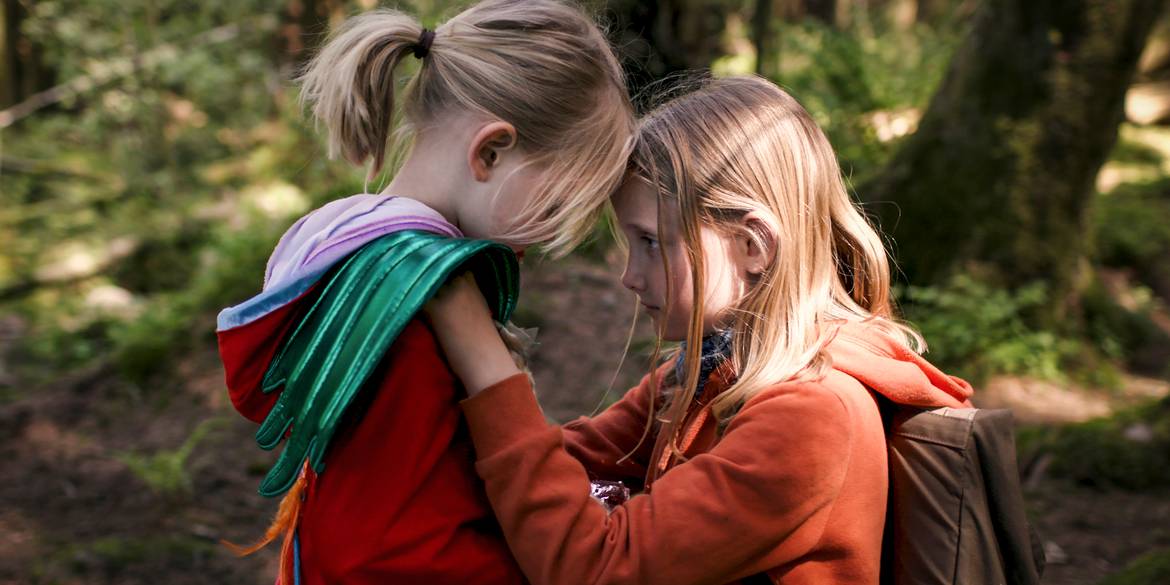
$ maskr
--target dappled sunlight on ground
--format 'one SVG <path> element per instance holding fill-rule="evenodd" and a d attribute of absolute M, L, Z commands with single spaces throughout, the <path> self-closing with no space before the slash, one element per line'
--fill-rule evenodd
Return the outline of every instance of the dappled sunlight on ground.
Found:
<path fill-rule="evenodd" d="M 1158 161 L 1124 161 L 1112 160 L 1105 163 L 1098 172 L 1096 183 L 1097 191 L 1106 195 L 1121 184 L 1133 182 L 1142 182 L 1156 180 L 1170 174 L 1170 128 L 1155 126 L 1138 126 L 1131 124 L 1123 124 L 1119 129 L 1118 141 L 1127 141 L 1149 149 L 1151 153 L 1158 157 Z"/>
<path fill-rule="evenodd" d="M 1123 374 L 1121 387 L 1116 390 L 1104 390 L 1085 386 L 1071 382 L 1059 382 L 1016 376 L 998 376 L 977 388 L 973 400 L 976 406 L 983 408 L 1011 408 L 1018 423 L 1061 423 L 1080 422 L 1100 417 L 1108 416 L 1120 408 L 1131 406 L 1170 394 L 1170 383 L 1163 380 Z"/>

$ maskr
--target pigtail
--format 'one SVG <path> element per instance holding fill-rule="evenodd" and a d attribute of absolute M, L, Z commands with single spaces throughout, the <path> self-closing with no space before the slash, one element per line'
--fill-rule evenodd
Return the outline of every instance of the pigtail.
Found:
<path fill-rule="evenodd" d="M 404 57 L 414 54 L 423 32 L 422 26 L 411 16 L 394 10 L 376 10 L 356 16 L 346 21 L 307 66 L 297 80 L 302 84 L 301 104 L 311 104 L 314 117 L 328 128 L 329 157 L 335 157 L 339 153 L 352 164 L 361 165 L 368 159 L 374 159 L 368 177 L 376 176 L 382 169 L 395 115 L 395 88 L 397 81 L 394 71 Z"/>
<path fill-rule="evenodd" d="M 428 32 L 415 19 L 399 11 L 382 9 L 348 18 L 298 77 L 302 85 L 301 101 L 328 130 L 329 153 L 361 166 L 371 159 L 367 182 L 405 153 L 420 129 L 457 110 L 511 122 L 517 131 L 517 146 L 545 169 L 543 180 L 494 239 L 512 245 L 542 244 L 553 256 L 565 254 L 590 234 L 605 200 L 621 181 L 635 124 L 621 66 L 599 28 L 573 3 L 562 0 L 482 0 Z M 398 94 L 399 77 L 394 74 L 402 60 L 419 58 L 419 70 Z"/>

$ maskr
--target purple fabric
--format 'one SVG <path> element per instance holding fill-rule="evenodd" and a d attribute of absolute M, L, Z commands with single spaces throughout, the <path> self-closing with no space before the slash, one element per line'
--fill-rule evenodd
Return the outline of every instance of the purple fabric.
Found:
<path fill-rule="evenodd" d="M 298 272 L 308 270 L 321 263 L 331 265 L 371 240 L 386 234 L 406 229 L 421 229 L 460 238 L 461 232 L 432 209 L 413 199 L 381 195 L 360 194 L 329 203 L 298 220 L 282 237 L 268 262 L 265 277 L 265 289 L 292 276 Z"/>
<path fill-rule="evenodd" d="M 281 238 L 267 264 L 262 292 L 244 302 L 221 311 L 217 320 L 217 329 L 221 331 L 247 324 L 292 301 L 313 285 L 332 265 L 372 240 L 395 231 L 418 229 L 454 237 L 462 237 L 460 230 L 428 206 L 412 199 L 383 195 L 360 194 L 329 203 L 299 219 Z"/>

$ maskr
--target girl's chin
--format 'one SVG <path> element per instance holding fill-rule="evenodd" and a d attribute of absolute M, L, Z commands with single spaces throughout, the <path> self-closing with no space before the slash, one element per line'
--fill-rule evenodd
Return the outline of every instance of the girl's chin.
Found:
<path fill-rule="evenodd" d="M 670 342 L 678 342 L 685 341 L 687 334 L 686 326 L 684 325 L 675 329 L 668 328 L 668 330 L 661 333 L 660 337 L 661 341 Z M 644 313 L 649 316 L 652 322 L 653 328 L 656 332 L 661 331 L 662 323 L 661 324 L 662 314 L 660 309 L 643 306 Z"/>
<path fill-rule="evenodd" d="M 669 328 L 661 333 L 660 340 L 664 342 L 669 342 L 673 343 L 686 341 L 689 332 L 686 325 L 678 325 L 674 328 Z M 705 337 L 718 331 L 720 329 L 714 328 L 706 328 L 702 334 Z M 654 329 L 660 332 L 660 324 L 658 318 L 653 318 Z"/>
<path fill-rule="evenodd" d="M 685 341 L 687 334 L 685 330 L 681 331 L 677 331 L 667 330 L 662 333 L 661 338 L 662 341 L 672 343 Z M 656 320 L 655 325 L 655 329 L 658 330 L 658 324 Z"/>

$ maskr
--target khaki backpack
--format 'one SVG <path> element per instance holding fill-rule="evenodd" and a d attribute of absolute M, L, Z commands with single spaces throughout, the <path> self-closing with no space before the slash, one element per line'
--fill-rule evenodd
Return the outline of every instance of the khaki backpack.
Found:
<path fill-rule="evenodd" d="M 1042 545 L 1026 517 L 1017 464 L 1012 414 L 1007 410 L 941 408 L 928 411 L 897 405 L 881 399 L 886 427 L 890 474 L 889 504 L 883 548 L 882 585 L 1039 585 L 1045 562 Z"/>

